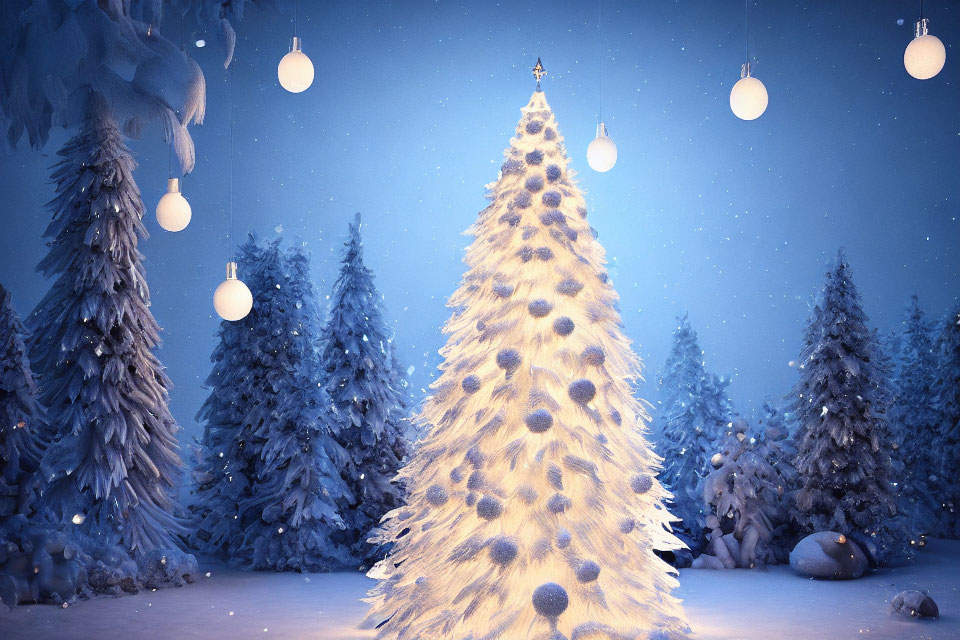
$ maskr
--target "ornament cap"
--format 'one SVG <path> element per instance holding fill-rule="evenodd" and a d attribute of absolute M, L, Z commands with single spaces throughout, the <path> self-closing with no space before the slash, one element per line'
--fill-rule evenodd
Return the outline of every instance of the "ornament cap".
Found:
<path fill-rule="evenodd" d="M 167 193 L 179 193 L 180 191 L 179 182 L 179 178 L 168 178 Z"/>
<path fill-rule="evenodd" d="M 298 36 L 292 36 L 291 43 L 290 52 L 300 52 L 302 49 L 302 39 Z"/>
<path fill-rule="evenodd" d="M 597 129 L 596 138 L 604 137 L 609 137 L 607 131 L 606 127 L 604 122 L 598 122 Z"/>
<path fill-rule="evenodd" d="M 929 34 L 929 18 L 920 18 L 915 24 L 914 34 L 915 32 L 915 39 Z"/>
<path fill-rule="evenodd" d="M 749 60 L 741 65 L 741 79 L 751 76 L 751 66 Z"/>
<path fill-rule="evenodd" d="M 237 280 L 237 262 L 231 261 L 226 263 L 226 280 Z"/>

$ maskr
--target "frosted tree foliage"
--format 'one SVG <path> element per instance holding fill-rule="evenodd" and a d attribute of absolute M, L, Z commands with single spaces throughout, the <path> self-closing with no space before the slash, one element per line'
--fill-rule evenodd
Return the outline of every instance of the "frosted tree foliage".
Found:
<path fill-rule="evenodd" d="M 658 453 L 664 458 L 664 469 L 659 478 L 673 494 L 671 511 L 682 520 L 677 526 L 683 539 L 696 553 L 705 543 L 704 532 L 708 505 L 704 502 L 701 484 L 710 468 L 709 459 L 719 451 L 720 443 L 732 418 L 732 407 L 725 391 L 728 382 L 707 372 L 703 362 L 703 353 L 688 319 L 685 315 L 678 319 L 672 348 L 664 367 L 660 383 L 663 407 L 658 419 L 659 425 Z"/>
<path fill-rule="evenodd" d="M 639 363 L 621 330 L 615 292 L 604 268 L 604 253 L 585 220 L 586 211 L 552 113 L 542 92 L 536 91 L 525 106 L 498 180 L 489 186 L 489 204 L 468 232 L 476 238 L 464 256 L 468 271 L 448 303 L 455 311 L 445 326 L 442 372 L 419 418 L 433 427 L 400 475 L 410 489 L 408 505 L 391 513 L 386 538 L 397 542 L 391 555 L 375 568 L 383 580 L 371 593 L 371 624 L 381 624 L 378 637 L 399 639 L 458 638 L 674 638 L 688 630 L 679 601 L 670 592 L 677 584 L 674 571 L 653 552 L 682 546 L 668 530 L 673 518 L 663 506 L 669 495 L 655 478 L 661 461 L 644 440 L 646 410 L 632 395 L 632 383 L 639 378 Z"/>
<path fill-rule="evenodd" d="M 711 530 L 706 553 L 693 563 L 697 567 L 701 560 L 705 566 L 717 566 L 706 563 L 708 553 L 724 568 L 751 568 L 777 562 L 777 558 L 770 548 L 773 539 L 775 526 L 784 519 L 781 504 L 782 491 L 777 473 L 765 458 L 759 440 L 748 433 L 748 424 L 742 419 L 736 419 L 731 430 L 721 441 L 718 452 L 711 457 L 711 470 L 702 484 L 702 498 L 712 511 L 705 521 Z"/>
<path fill-rule="evenodd" d="M 916 530 L 927 533 L 934 531 L 940 488 L 940 471 L 937 467 L 937 441 L 939 433 L 935 396 L 937 358 L 930 327 L 919 305 L 917 297 L 913 296 L 901 341 L 898 374 L 894 383 L 895 397 L 890 409 L 890 421 L 899 449 L 899 457 L 904 469 L 901 486 L 901 503 Z"/>
<path fill-rule="evenodd" d="M 26 329 L 13 307 L 9 291 L 0 284 L 0 523 L 9 516 L 31 514 L 35 485 L 35 475 L 42 452 L 43 413 L 37 401 L 38 392 L 29 363 L 25 343 Z"/>
<path fill-rule="evenodd" d="M 793 516 L 802 532 L 838 531 L 855 540 L 882 563 L 903 557 L 911 537 L 897 517 L 897 499 L 891 465 L 892 438 L 883 413 L 883 388 L 877 381 L 882 376 L 874 359 L 875 345 L 842 249 L 835 264 L 827 273 L 825 287 L 806 330 L 803 349 L 798 360 L 801 377 L 793 392 L 794 412 L 797 428 L 799 486 Z"/>
<path fill-rule="evenodd" d="M 321 371 L 314 347 L 317 337 L 317 313 L 306 254 L 296 249 L 285 255 L 277 240 L 260 247 L 252 235 L 241 249 L 238 261 L 256 303 L 248 316 L 237 322 L 222 321 L 218 332 L 219 342 L 210 360 L 215 364 L 207 382 L 212 391 L 196 417 L 205 424 L 202 443 L 203 457 L 196 474 L 198 523 L 196 539 L 205 550 L 224 554 L 237 564 L 254 569 L 325 571 L 354 564 L 345 546 L 337 542 L 344 526 L 336 504 L 351 497 L 339 477 L 338 468 L 346 462 L 346 455 L 332 438 L 330 404 L 322 385 Z"/>
<path fill-rule="evenodd" d="M 756 451 L 770 465 L 774 474 L 773 481 L 779 509 L 776 519 L 773 523 L 773 541 L 767 545 L 771 555 L 780 563 L 788 563 L 788 556 L 796 540 L 794 527 L 789 515 L 793 507 L 798 483 L 798 474 L 794 464 L 797 452 L 796 444 L 791 434 L 788 422 L 792 422 L 792 417 L 770 401 L 765 401 L 761 407 L 759 431 L 756 437 Z"/>
<path fill-rule="evenodd" d="M 105 96 L 115 120 L 126 135 L 138 138 L 147 123 L 155 121 L 162 124 L 164 139 L 171 143 L 183 170 L 190 173 L 195 163 L 194 145 L 187 128 L 190 123 L 202 124 L 205 117 L 206 83 L 199 66 L 175 42 L 161 35 L 161 4 L 153 0 L 51 2 L 44 0 L 5 0 L 0 3 L 0 127 L 7 145 L 14 148 L 25 135 L 32 147 L 39 148 L 45 144 L 53 127 L 83 126 L 87 95 L 91 90 Z"/>
<path fill-rule="evenodd" d="M 383 317 L 382 297 L 374 285 L 372 271 L 364 264 L 360 214 L 350 226 L 339 275 L 331 296 L 329 316 L 322 332 L 321 359 L 325 370 L 324 385 L 336 410 L 334 435 L 349 457 L 339 470 L 353 498 L 341 504 L 341 513 L 348 528 L 347 534 L 355 555 L 364 561 L 372 551 L 367 541 L 368 535 L 386 513 L 403 503 L 402 485 L 393 481 L 411 446 L 407 438 L 406 406 L 401 374 L 393 368 L 392 340 Z"/>
<path fill-rule="evenodd" d="M 65 144 L 53 173 L 58 195 L 49 204 L 54 218 L 45 232 L 50 250 L 37 269 L 55 281 L 28 320 L 33 336 L 30 356 L 41 383 L 41 401 L 48 411 L 51 444 L 42 459 L 43 505 L 57 523 L 81 518 L 80 530 L 108 540 L 117 539 L 137 556 L 153 549 L 176 548 L 175 536 L 184 530 L 174 514 L 175 505 L 171 495 L 178 482 L 180 461 L 176 434 L 179 429 L 168 409 L 169 380 L 153 351 L 160 343 L 159 328 L 149 309 L 150 299 L 138 241 L 148 235 L 142 223 L 143 205 L 132 175 L 135 164 L 102 96 L 91 93 L 87 118 L 79 134 Z"/>
<path fill-rule="evenodd" d="M 939 535 L 954 538 L 960 538 L 960 407 L 960 307 L 955 307 L 942 322 L 936 345 L 939 357 L 938 371 L 935 383 L 935 399 L 939 425 L 938 446 L 940 476 L 942 480 L 940 491 L 942 497 L 939 512 Z"/>
<path fill-rule="evenodd" d="M 239 250 L 235 260 L 242 266 L 241 276 L 254 296 L 255 306 L 245 319 L 235 322 L 221 321 L 217 334 L 218 342 L 211 356 L 213 368 L 205 383 L 210 391 L 195 419 L 204 425 L 199 451 L 201 458 L 194 472 L 196 501 L 191 507 L 197 514 L 196 528 L 190 540 L 194 545 L 207 552 L 220 552 L 237 557 L 241 539 L 240 504 L 251 492 L 251 485 L 256 481 L 256 462 L 260 457 L 262 445 L 254 437 L 246 416 L 258 398 L 257 380 L 250 376 L 250 365 L 256 361 L 259 349 L 253 337 L 260 334 L 253 319 L 258 316 L 257 299 L 269 285 L 261 275 L 263 250 L 252 234 Z"/>

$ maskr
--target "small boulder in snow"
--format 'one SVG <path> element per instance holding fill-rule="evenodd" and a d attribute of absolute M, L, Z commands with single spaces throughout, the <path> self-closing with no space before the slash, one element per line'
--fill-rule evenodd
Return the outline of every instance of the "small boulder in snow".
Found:
<path fill-rule="evenodd" d="M 789 558 L 791 568 L 802 576 L 824 579 L 852 579 L 861 577 L 868 569 L 868 560 L 858 545 L 841 533 L 830 531 L 812 533 L 801 540 L 790 553 Z"/>
<path fill-rule="evenodd" d="M 906 590 L 895 595 L 891 602 L 891 606 L 894 611 L 908 618 L 939 618 L 939 610 L 937 605 L 933 599 L 925 592 L 913 590 Z"/>

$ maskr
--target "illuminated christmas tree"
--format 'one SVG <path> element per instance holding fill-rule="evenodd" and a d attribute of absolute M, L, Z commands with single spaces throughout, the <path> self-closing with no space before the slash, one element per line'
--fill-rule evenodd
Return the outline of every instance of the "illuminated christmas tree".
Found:
<path fill-rule="evenodd" d="M 430 430 L 399 477 L 409 489 L 408 505 L 390 513 L 383 540 L 396 540 L 392 553 L 371 572 L 382 580 L 368 598 L 373 607 L 367 624 L 380 625 L 378 637 L 402 639 L 465 638 L 674 638 L 688 631 L 679 600 L 670 594 L 677 582 L 671 568 L 654 553 L 682 546 L 668 529 L 673 518 L 663 506 L 669 495 L 655 477 L 661 461 L 644 440 L 647 412 L 632 392 L 641 367 L 621 330 L 615 292 L 604 268 L 604 250 L 594 239 L 553 113 L 538 86 L 523 113 L 497 181 L 488 187 L 490 203 L 468 232 L 476 238 L 464 257 L 468 269 L 448 304 L 455 311 L 443 330 L 449 335 L 439 378 L 419 418 Z"/>

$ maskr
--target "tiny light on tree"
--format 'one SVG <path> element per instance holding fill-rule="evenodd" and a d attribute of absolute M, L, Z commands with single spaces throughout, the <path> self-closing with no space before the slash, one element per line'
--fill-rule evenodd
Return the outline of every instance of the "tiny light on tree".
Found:
<path fill-rule="evenodd" d="M 941 40 L 928 32 L 928 18 L 921 18 L 915 24 L 915 37 L 907 46 L 904 53 L 904 65 L 908 74 L 917 79 L 924 80 L 932 78 L 940 72 L 945 64 L 946 52 L 945 47 Z"/>
<path fill-rule="evenodd" d="M 219 316 L 228 321 L 237 321 L 245 318 L 252 308 L 253 298 L 249 288 L 237 278 L 237 262 L 228 262 L 226 268 L 226 278 L 216 289 L 214 295 L 214 306 Z"/>
<path fill-rule="evenodd" d="M 734 86 L 730 94 L 730 106 L 735 116 L 743 120 L 754 120 L 760 117 L 765 111 L 768 105 L 768 95 L 765 87 L 760 80 L 751 76 L 750 65 L 748 61 L 741 66 L 741 78 Z"/>
<path fill-rule="evenodd" d="M 298 36 L 293 36 L 290 52 L 283 57 L 278 66 L 278 79 L 283 88 L 292 93 L 301 93 L 311 86 L 314 78 L 314 67 L 310 59 L 301 50 L 302 43 Z"/>
<path fill-rule="evenodd" d="M 587 152 L 587 157 L 588 163 L 592 169 L 598 172 L 606 172 L 613 168 L 617 160 L 617 148 L 615 143 L 607 134 L 606 128 L 604 122 L 599 122 L 597 128 L 597 137 L 589 144 Z"/>
<path fill-rule="evenodd" d="M 179 179 L 171 177 L 168 181 L 167 192 L 162 196 L 157 205 L 156 212 L 157 221 L 163 229 L 173 232 L 181 231 L 188 226 L 192 216 L 191 208 L 188 202 L 180 192 Z"/>

